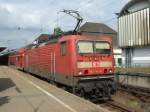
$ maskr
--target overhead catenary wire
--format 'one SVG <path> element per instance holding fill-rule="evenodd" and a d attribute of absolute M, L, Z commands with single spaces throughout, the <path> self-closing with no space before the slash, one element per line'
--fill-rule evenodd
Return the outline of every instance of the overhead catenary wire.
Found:
<path fill-rule="evenodd" d="M 110 7 L 112 3 L 112 6 L 114 1 L 110 1 L 112 2 L 104 3 L 105 4 L 98 9 L 100 9 L 107 7 Z M 101 21 L 105 23 L 107 22 L 111 22 L 111 21 L 116 19 L 118 17 L 113 17 L 108 19 L 104 21 Z M 86 7 L 86 5 L 82 5 L 81 7 L 81 5 L 77 8 L 75 9 L 79 11 L 80 9 L 81 11 L 81 9 Z M 88 4 L 93 2 L 93 0 L 90 0 L 85 3 L 86 4 Z M 123 0 L 120 2 L 125 2 L 127 0 Z M 61 16 L 64 17 L 66 15 Z M 102 10 L 98 10 L 100 11 Z M 119 2 L 118 1 L 118 3 L 119 3 Z M 115 15 L 115 14 L 114 13 L 114 15 Z M 61 18 L 61 17 L 60 16 L 60 18 Z"/>
<path fill-rule="evenodd" d="M 83 8 L 85 8 L 86 4 L 88 4 L 96 0 L 90 0 L 86 2 L 85 5 L 80 6 L 74 10 L 80 11 L 78 10 L 81 10 Z M 57 20 L 57 23 L 56 23 L 58 27 L 59 20 L 58 17 L 60 16 L 57 15 L 57 19 L 53 21 L 56 22 Z M 61 18 L 65 16 L 64 14 Z M 104 6 L 107 5 L 106 3 Z M 60 13 L 56 13 L 58 14 Z M 112 2 L 111 1 L 111 3 L 112 3 Z"/>
<path fill-rule="evenodd" d="M 67 14 L 63 14 L 60 18 L 59 15 L 61 13 L 57 12 L 57 18 L 49 23 L 56 23 L 58 26 L 59 20 L 59 19 L 65 17 L 66 15 Z M 85 7 L 87 3 L 89 3 L 94 1 L 96 0 L 91 0 L 87 1 L 84 5 L 81 6 L 81 4 L 78 5 L 80 6 L 74 9 L 78 11 L 80 10 L 78 9 L 81 9 Z"/>
<path fill-rule="evenodd" d="M 55 23 L 59 21 L 59 18 L 56 18 L 55 20 L 51 21 L 52 24 L 53 22 Z M 79 6 L 78 8 L 75 8 L 75 10 L 78 10 L 84 7 L 83 6 L 82 7 Z M 86 4 L 91 2 L 95 0 L 89 0 L 88 2 L 85 3 L 85 6 Z M 66 14 L 63 14 L 60 18 L 62 18 L 67 15 Z M 57 17 L 59 17 L 58 15 L 60 14 L 59 11 L 57 12 Z M 80 4 L 81 5 L 81 4 Z"/>

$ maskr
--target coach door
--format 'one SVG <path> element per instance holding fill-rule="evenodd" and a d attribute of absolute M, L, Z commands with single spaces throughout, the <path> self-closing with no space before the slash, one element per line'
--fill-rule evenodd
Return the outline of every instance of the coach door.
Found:
<path fill-rule="evenodd" d="M 29 59 L 28 55 L 25 55 L 25 68 L 28 69 L 28 62 L 29 60 L 28 57 Z"/>
<path fill-rule="evenodd" d="M 15 59 L 16 64 L 15 62 L 16 67 L 18 67 L 18 56 L 16 56 L 16 61 Z"/>

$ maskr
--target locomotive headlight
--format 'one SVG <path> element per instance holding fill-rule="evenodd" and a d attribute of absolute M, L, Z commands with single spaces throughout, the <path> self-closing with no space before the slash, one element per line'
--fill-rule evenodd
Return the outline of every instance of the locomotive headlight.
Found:
<path fill-rule="evenodd" d="M 113 72 L 111 68 L 109 71 L 109 73 L 112 73 Z"/>
<path fill-rule="evenodd" d="M 82 75 L 82 71 L 79 71 L 78 75 Z"/>

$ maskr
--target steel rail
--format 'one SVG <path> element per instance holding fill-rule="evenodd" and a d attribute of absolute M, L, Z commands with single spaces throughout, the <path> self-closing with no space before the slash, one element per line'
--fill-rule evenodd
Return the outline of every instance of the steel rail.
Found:
<path fill-rule="evenodd" d="M 114 101 L 106 101 L 108 102 L 104 103 L 110 107 L 111 106 L 113 108 L 118 110 L 122 112 L 138 112 L 134 110 L 128 107 L 127 107 L 124 105 Z"/>

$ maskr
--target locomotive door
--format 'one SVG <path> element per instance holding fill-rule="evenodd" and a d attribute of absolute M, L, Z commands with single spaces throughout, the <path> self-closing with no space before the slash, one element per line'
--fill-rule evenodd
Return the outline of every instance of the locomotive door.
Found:
<path fill-rule="evenodd" d="M 15 66 L 18 67 L 18 56 L 16 56 L 16 58 L 15 63 L 16 61 Z"/>
<path fill-rule="evenodd" d="M 70 54 L 72 53 L 68 52 L 71 50 L 69 50 L 70 46 L 69 48 L 70 43 L 68 41 L 64 41 L 60 43 L 60 56 L 59 63 L 58 68 L 59 66 L 58 70 L 59 68 L 59 72 L 62 76 L 66 78 L 66 77 L 70 76 L 70 66 L 71 68 L 70 63 Z"/>
<path fill-rule="evenodd" d="M 52 49 L 50 52 L 50 76 L 51 80 L 55 81 L 56 79 L 55 75 L 56 73 L 56 58 L 55 53 Z"/>

